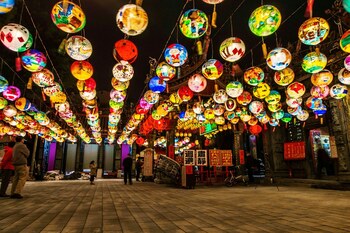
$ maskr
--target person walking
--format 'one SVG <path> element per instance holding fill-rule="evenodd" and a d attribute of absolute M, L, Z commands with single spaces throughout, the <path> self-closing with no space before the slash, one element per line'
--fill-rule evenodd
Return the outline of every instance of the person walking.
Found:
<path fill-rule="evenodd" d="M 13 148 L 15 144 L 15 142 L 9 142 L 8 144 L 4 149 L 5 153 L 0 164 L 1 174 L 1 182 L 0 197 L 8 197 L 11 195 L 6 194 L 6 190 L 7 190 L 10 179 L 14 172 L 14 167 L 12 163 L 13 152 Z"/>
<path fill-rule="evenodd" d="M 132 154 L 128 154 L 128 156 L 123 160 L 124 176 L 124 182 L 125 186 L 127 184 L 127 180 L 129 180 L 129 184 L 132 185 L 132 176 L 131 178 L 132 166 L 133 161 L 131 155 Z"/>
<path fill-rule="evenodd" d="M 140 159 L 138 159 L 135 166 L 136 168 L 136 181 L 141 181 L 139 180 L 142 167 L 142 163 Z"/>
<path fill-rule="evenodd" d="M 94 160 L 92 161 L 91 161 L 89 165 L 90 171 L 90 185 L 95 185 L 94 180 L 97 174 L 97 167 Z"/>
<path fill-rule="evenodd" d="M 24 143 L 24 138 L 20 136 L 16 136 L 16 143 L 14 147 L 13 146 L 13 150 L 12 165 L 13 163 L 15 173 L 11 190 L 11 198 L 12 198 L 20 199 L 24 197 L 21 194 L 27 179 L 28 174 L 27 173 L 27 159 L 30 154 L 30 152 L 26 145 Z"/>

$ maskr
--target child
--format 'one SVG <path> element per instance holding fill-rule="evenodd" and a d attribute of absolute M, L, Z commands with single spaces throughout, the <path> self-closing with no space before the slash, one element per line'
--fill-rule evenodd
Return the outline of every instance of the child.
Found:
<path fill-rule="evenodd" d="M 89 165 L 90 171 L 90 183 L 91 185 L 95 185 L 94 180 L 95 176 L 96 178 L 97 171 L 97 167 L 94 160 L 92 161 L 91 161 Z"/>

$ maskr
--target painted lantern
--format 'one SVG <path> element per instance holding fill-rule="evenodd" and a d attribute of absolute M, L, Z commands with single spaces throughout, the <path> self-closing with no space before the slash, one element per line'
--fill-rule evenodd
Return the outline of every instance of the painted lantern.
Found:
<path fill-rule="evenodd" d="M 260 83 L 256 86 L 255 86 L 253 90 L 253 94 L 256 98 L 263 99 L 267 97 L 270 93 L 270 86 L 266 83 L 262 82 Z"/>
<path fill-rule="evenodd" d="M 279 92 L 275 90 L 271 90 L 269 95 L 265 98 L 266 103 L 269 104 L 278 104 L 276 103 L 280 102 L 281 98 L 281 96 Z"/>
<path fill-rule="evenodd" d="M 350 85 L 350 71 L 348 71 L 348 70 L 344 68 L 340 70 L 338 74 L 338 79 L 341 83 L 346 85 Z"/>
<path fill-rule="evenodd" d="M 96 89 L 96 81 L 92 78 L 90 78 L 86 80 L 81 80 L 77 81 L 77 84 L 76 84 L 79 91 L 88 91 L 86 92 L 92 91 Z"/>
<path fill-rule="evenodd" d="M 174 78 L 176 73 L 176 69 L 165 62 L 164 61 L 160 63 L 159 63 L 156 69 L 156 74 L 157 76 L 165 81 L 168 81 Z"/>
<path fill-rule="evenodd" d="M 313 86 L 310 91 L 310 93 L 313 97 L 321 99 L 323 99 L 327 97 L 329 95 L 330 89 L 328 86 L 324 85 L 322 86 Z"/>
<path fill-rule="evenodd" d="M 0 98 L 0 110 L 5 108 L 8 104 L 8 102 L 5 98 L 1 97 Z"/>
<path fill-rule="evenodd" d="M 312 96 L 310 96 L 305 102 L 305 106 L 311 109 L 315 109 L 320 108 L 323 104 L 323 103 L 322 99 L 319 99 Z"/>
<path fill-rule="evenodd" d="M 241 95 L 243 92 L 244 91 L 242 83 L 241 83 L 238 81 L 231 81 L 231 82 L 227 84 L 226 88 L 226 92 L 230 97 L 235 98 Z"/>
<path fill-rule="evenodd" d="M 49 86 L 54 85 L 54 77 L 53 73 L 49 70 L 45 68 L 41 70 L 41 71 L 33 73 L 31 77 L 32 77 L 33 82 L 40 87 L 45 87 Z"/>
<path fill-rule="evenodd" d="M 18 98 L 15 102 L 15 106 L 18 110 L 22 111 L 26 111 L 30 109 L 31 105 L 30 101 L 24 97 L 20 97 L 22 98 Z"/>
<path fill-rule="evenodd" d="M 4 91 L 3 92 L 3 97 L 6 99 L 10 101 L 14 101 L 18 99 L 21 95 L 21 93 L 20 89 L 15 86 L 8 86 L 6 90 Z"/>
<path fill-rule="evenodd" d="M 301 113 L 300 113 L 296 116 L 298 120 L 302 121 L 306 121 L 309 117 L 309 115 L 308 111 L 304 110 L 302 110 Z"/>
<path fill-rule="evenodd" d="M 125 82 L 120 81 L 114 77 L 111 80 L 111 84 L 114 89 L 119 90 L 126 90 L 129 86 L 130 82 L 129 81 L 125 81 Z"/>
<path fill-rule="evenodd" d="M 166 85 L 167 85 L 165 81 L 161 80 L 158 76 L 154 76 L 156 77 L 151 78 L 148 85 L 150 89 L 151 90 L 156 93 L 161 93 L 165 91 L 166 87 Z"/>
<path fill-rule="evenodd" d="M 82 36 L 80 36 L 74 35 L 76 36 L 72 36 L 66 41 L 65 48 L 66 52 L 72 59 L 80 61 L 88 59 L 92 54 L 93 48 L 92 50 L 92 46 L 89 40 Z"/>
<path fill-rule="evenodd" d="M 119 29 L 124 33 L 130 36 L 135 36 L 140 34 L 147 28 L 148 24 L 148 16 L 145 10 L 141 7 L 137 5 L 133 4 L 126 4 L 120 8 L 116 16 L 116 22 Z"/>
<path fill-rule="evenodd" d="M 237 102 L 242 105 L 248 105 L 252 100 L 252 95 L 247 91 L 243 91 L 241 95 L 237 97 Z"/>
<path fill-rule="evenodd" d="M 216 104 L 213 106 L 214 114 L 217 116 L 222 116 L 220 115 L 224 114 L 225 110 L 225 106 L 224 106 L 220 104 Z"/>
<path fill-rule="evenodd" d="M 227 111 L 232 111 L 236 108 L 237 104 L 236 105 L 236 100 L 232 99 L 233 98 L 228 98 L 226 102 L 225 103 L 225 107 Z"/>
<path fill-rule="evenodd" d="M 187 61 L 188 57 L 188 53 L 186 49 L 183 45 L 179 44 L 170 44 L 166 49 L 164 53 L 165 59 L 168 64 L 174 67 L 178 67 L 182 65 Z"/>
<path fill-rule="evenodd" d="M 271 5 L 264 5 L 254 10 L 249 18 L 248 24 L 250 29 L 255 35 L 260 36 L 267 36 L 273 34 L 278 28 L 280 26 L 282 17 L 281 14 L 277 8 Z"/>
<path fill-rule="evenodd" d="M 340 39 L 340 41 L 339 41 L 341 49 L 345 52 L 350 53 L 350 30 L 349 30 L 345 32 Z"/>
<path fill-rule="evenodd" d="M 271 112 L 273 113 L 271 114 L 273 118 L 278 120 L 282 118 L 283 118 L 284 114 L 284 111 L 281 109 L 275 112 Z"/>
<path fill-rule="evenodd" d="M 189 78 L 188 83 L 189 88 L 194 92 L 199 92 L 203 91 L 206 87 L 207 86 L 207 82 L 206 80 L 202 75 L 198 74 L 195 74 Z"/>
<path fill-rule="evenodd" d="M 219 78 L 220 78 L 223 73 L 223 64 L 219 61 L 215 59 L 210 59 L 202 65 L 202 73 L 204 77 L 210 80 L 215 80 Z"/>
<path fill-rule="evenodd" d="M 66 1 L 60 1 L 53 6 L 51 13 L 51 18 L 54 24 L 61 30 L 67 33 L 76 33 L 80 31 L 84 28 L 86 23 L 86 19 L 85 15 L 83 11 L 79 6 L 72 2 Z"/>
<path fill-rule="evenodd" d="M 137 58 L 138 54 L 138 50 L 136 46 L 132 41 L 124 39 L 120 39 L 122 40 L 118 40 L 114 45 L 113 55 L 114 57 L 118 62 L 122 60 L 129 62 L 130 64 L 134 62 Z"/>
<path fill-rule="evenodd" d="M 260 112 L 264 110 L 264 107 L 262 102 L 258 101 L 253 101 L 249 104 L 249 108 L 250 112 L 251 112 L 255 115 L 259 114 Z"/>
<path fill-rule="evenodd" d="M 46 65 L 47 59 L 46 61 L 46 56 L 41 52 L 35 49 L 31 49 L 29 50 L 28 50 L 21 55 L 21 63 L 23 67 L 27 70 L 31 72 L 37 72 L 42 70 Z"/>
<path fill-rule="evenodd" d="M 317 73 L 321 71 L 326 67 L 327 63 L 327 58 L 324 54 L 315 52 L 309 52 L 303 59 L 302 66 L 303 70 L 309 73 Z"/>
<path fill-rule="evenodd" d="M 235 37 L 231 37 L 229 38 L 224 40 L 221 44 L 219 50 L 221 57 L 225 60 L 229 62 L 233 62 L 237 61 L 242 58 L 245 53 L 245 45 L 243 41 L 239 38 Z"/>
<path fill-rule="evenodd" d="M 200 103 L 202 102 L 198 102 L 194 103 L 192 108 L 195 113 L 198 114 L 202 114 L 204 111 L 204 106 Z"/>
<path fill-rule="evenodd" d="M 346 70 L 350 71 L 350 55 L 348 55 L 344 60 L 344 66 Z"/>
<path fill-rule="evenodd" d="M 294 108 L 301 105 L 303 100 L 302 99 L 301 97 L 296 98 L 292 98 L 288 97 L 286 99 L 286 104 L 291 107 Z"/>
<path fill-rule="evenodd" d="M 206 15 L 203 11 L 196 9 L 192 9 L 188 10 L 181 16 L 179 24 L 180 31 L 184 34 L 183 35 L 189 38 L 194 39 L 198 38 L 204 35 L 208 28 L 208 19 Z"/>
<path fill-rule="evenodd" d="M 114 77 L 118 80 L 122 82 L 128 81 L 132 79 L 134 74 L 134 70 L 132 66 L 126 61 L 124 61 L 122 60 L 113 67 L 112 72 Z"/>
<path fill-rule="evenodd" d="M 0 3 L 0 14 L 4 14 L 9 12 L 13 9 L 15 2 L 15 0 L 2 0 Z"/>
<path fill-rule="evenodd" d="M 286 68 L 291 63 L 292 57 L 291 53 L 286 49 L 284 48 L 276 48 L 269 52 L 269 53 L 267 57 L 266 62 L 269 67 L 274 70 L 282 70 Z"/>
<path fill-rule="evenodd" d="M 27 50 L 31 47 L 33 42 L 33 38 L 28 29 L 23 26 L 19 24 L 11 23 L 9 23 L 1 28 L 0 33 L 0 39 L 4 46 L 11 50 L 15 52 L 23 52 Z"/>
<path fill-rule="evenodd" d="M 143 97 L 146 102 L 150 104 L 156 104 L 159 100 L 159 94 L 154 92 L 150 90 L 146 91 Z"/>
<path fill-rule="evenodd" d="M 291 83 L 293 82 L 295 76 L 294 71 L 290 68 L 285 68 L 285 69 L 278 71 L 275 72 L 274 76 L 274 80 L 278 85 L 283 86 L 287 86 Z"/>
<path fill-rule="evenodd" d="M 118 91 L 114 89 L 113 88 L 110 92 L 110 98 L 118 102 L 124 101 L 126 97 L 126 91 Z"/>
<path fill-rule="evenodd" d="M 293 116 L 289 113 L 285 112 L 283 118 L 281 118 L 281 122 L 282 121 L 286 123 L 290 122 L 291 121 Z"/>
<path fill-rule="evenodd" d="M 329 85 L 333 80 L 333 74 L 328 70 L 325 69 L 317 73 L 313 74 L 312 73 L 311 79 L 311 83 L 316 86 L 320 86 Z"/>
<path fill-rule="evenodd" d="M 177 92 L 178 95 L 182 101 L 186 102 L 192 99 L 193 95 L 193 91 L 187 86 L 182 86 L 182 88 L 181 86 Z"/>
<path fill-rule="evenodd" d="M 8 86 L 8 82 L 7 79 L 0 75 L 0 93 L 6 90 Z"/>
<path fill-rule="evenodd" d="M 336 84 L 332 86 L 330 90 L 330 96 L 336 99 L 341 99 L 345 97 L 348 93 L 348 91 L 347 86 L 340 84 Z"/>
<path fill-rule="evenodd" d="M 93 67 L 89 62 L 85 61 L 76 61 L 74 62 L 73 62 L 70 68 L 70 70 L 72 74 L 76 79 L 81 80 L 86 80 L 90 78 L 93 74 Z"/>
<path fill-rule="evenodd" d="M 262 69 L 258 67 L 249 67 L 244 73 L 244 79 L 247 84 L 254 86 L 256 86 L 264 80 L 265 75 Z"/>
<path fill-rule="evenodd" d="M 50 86 L 46 87 L 43 88 L 43 92 L 48 96 L 50 97 L 62 91 L 62 88 L 60 84 L 56 82 L 54 82 L 54 84 Z"/>
<path fill-rule="evenodd" d="M 307 20 L 299 27 L 298 36 L 302 43 L 303 43 L 307 45 L 316 45 L 320 43 L 325 40 L 329 33 L 330 28 L 328 22 L 324 19 L 319 17 L 315 17 Z"/>
<path fill-rule="evenodd" d="M 306 89 L 304 85 L 303 84 L 298 82 L 293 82 L 295 83 L 290 84 L 287 89 L 287 93 L 289 97 L 293 98 L 297 98 L 302 97 L 305 93 Z"/>
<path fill-rule="evenodd" d="M 228 96 L 225 90 L 223 89 L 221 89 L 217 91 L 213 94 L 213 98 L 216 103 L 222 104 L 226 102 L 228 98 Z"/>

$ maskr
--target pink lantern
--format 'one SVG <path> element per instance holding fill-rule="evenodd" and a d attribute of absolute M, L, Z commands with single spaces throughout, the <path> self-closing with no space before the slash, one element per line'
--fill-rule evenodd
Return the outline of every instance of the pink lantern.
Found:
<path fill-rule="evenodd" d="M 329 95 L 330 89 L 328 86 L 313 86 L 311 89 L 310 93 L 313 97 L 321 99 L 323 99 Z"/>
<path fill-rule="evenodd" d="M 199 92 L 203 91 L 206 87 L 207 86 L 207 82 L 205 78 L 202 75 L 198 74 L 194 74 L 188 81 L 188 85 L 190 89 L 194 92 Z"/>
<path fill-rule="evenodd" d="M 3 94 L 4 98 L 10 101 L 14 101 L 18 99 L 21 95 L 21 93 L 20 89 L 15 86 L 8 86 L 8 87 L 4 92 L 3 90 Z"/>
<path fill-rule="evenodd" d="M 140 106 L 142 109 L 146 109 L 147 110 L 149 109 L 154 105 L 149 103 L 142 97 L 140 100 Z"/>

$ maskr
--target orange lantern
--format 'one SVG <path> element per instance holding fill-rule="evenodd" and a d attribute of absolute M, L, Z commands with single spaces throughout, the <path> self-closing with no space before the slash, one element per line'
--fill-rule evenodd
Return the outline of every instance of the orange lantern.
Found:
<path fill-rule="evenodd" d="M 249 127 L 249 132 L 254 135 L 258 135 L 260 132 L 261 134 L 262 128 L 260 125 L 254 125 Z"/>
<path fill-rule="evenodd" d="M 128 63 L 133 63 L 136 59 L 138 55 L 138 50 L 135 44 L 129 40 L 123 39 L 119 40 L 114 44 L 114 46 L 113 55 L 116 61 L 124 60 L 130 62 Z"/>
<path fill-rule="evenodd" d="M 86 80 L 90 78 L 93 74 L 93 67 L 89 62 L 85 61 L 76 61 L 74 62 L 73 62 L 70 68 L 70 70 L 72 74 L 76 79 L 81 80 Z"/>

